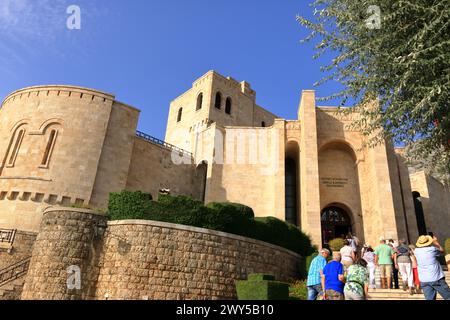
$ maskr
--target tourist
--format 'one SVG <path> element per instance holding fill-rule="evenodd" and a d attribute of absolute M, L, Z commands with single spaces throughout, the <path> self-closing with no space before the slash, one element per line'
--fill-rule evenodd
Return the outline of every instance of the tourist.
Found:
<path fill-rule="evenodd" d="M 415 250 L 415 246 L 413 245 L 411 245 L 409 246 L 410 250 L 410 254 L 411 262 L 413 273 L 413 280 L 415 287 L 415 293 L 420 294 L 421 294 L 420 282 L 418 274 L 417 264 L 417 260 L 414 254 Z"/>
<path fill-rule="evenodd" d="M 369 287 L 368 285 L 369 281 L 369 273 L 367 269 L 367 262 L 363 259 L 360 258 L 355 261 L 355 263 L 348 267 L 346 274 L 346 280 L 345 284 L 344 289 L 345 300 L 367 300 Z"/>
<path fill-rule="evenodd" d="M 380 245 L 376 247 L 375 252 L 374 250 L 375 256 L 375 265 L 380 268 L 381 284 L 382 289 L 392 289 L 391 282 L 392 268 L 393 262 L 392 258 L 394 254 L 393 248 L 386 244 L 384 239 L 382 237 L 380 240 Z"/>
<path fill-rule="evenodd" d="M 342 259 L 342 264 L 344 265 L 345 269 L 352 265 L 355 260 L 355 253 L 351 245 L 350 246 L 350 241 L 351 240 L 347 239 L 345 240 L 344 241 L 344 248 L 343 246 L 340 250 L 340 252 Z"/>
<path fill-rule="evenodd" d="M 375 256 L 373 248 L 369 245 L 365 251 L 363 258 L 367 263 L 367 267 L 369 272 L 369 285 L 370 289 L 376 289 L 375 274 L 376 269 L 375 264 Z"/>
<path fill-rule="evenodd" d="M 333 252 L 333 260 L 326 265 L 323 270 L 322 279 L 322 288 L 324 292 L 324 300 L 344 300 L 344 296 L 343 292 L 345 280 L 343 266 L 340 261 L 341 261 L 341 256 L 339 252 Z"/>
<path fill-rule="evenodd" d="M 391 260 L 393 260 L 392 265 L 393 282 L 394 286 L 395 289 L 399 289 L 398 274 L 398 270 L 399 269 L 395 268 L 394 259 Z M 393 248 L 395 254 L 398 243 L 392 239 L 390 239 L 388 241 L 388 245 L 392 248 Z"/>
<path fill-rule="evenodd" d="M 321 250 L 319 255 L 313 259 L 310 265 L 308 273 L 307 282 L 308 296 L 308 300 L 316 300 L 318 295 L 322 292 L 321 278 L 323 269 L 327 263 L 327 259 L 330 255 L 330 251 L 325 248 Z"/>
<path fill-rule="evenodd" d="M 349 241 L 349 245 L 352 247 L 355 254 L 355 259 L 358 255 L 359 239 L 350 232 L 347 235 L 347 240 Z"/>
<path fill-rule="evenodd" d="M 396 250 L 394 257 L 395 267 L 399 272 L 401 276 L 402 280 L 402 288 L 404 292 L 408 288 L 411 295 L 414 293 L 413 282 L 413 274 L 410 255 L 410 251 L 409 247 L 405 243 L 407 242 L 404 240 L 399 240 L 399 244 Z"/>
<path fill-rule="evenodd" d="M 416 249 L 414 253 L 417 260 L 418 271 L 421 287 L 427 300 L 435 300 L 438 292 L 445 300 L 450 300 L 450 289 L 445 280 L 445 276 L 441 266 L 437 258 L 445 251 L 439 243 L 436 237 L 426 236 L 420 236 L 416 244 Z"/>

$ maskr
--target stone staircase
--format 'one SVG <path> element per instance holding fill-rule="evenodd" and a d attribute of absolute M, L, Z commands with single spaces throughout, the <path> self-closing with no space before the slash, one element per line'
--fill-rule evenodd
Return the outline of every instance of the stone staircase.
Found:
<path fill-rule="evenodd" d="M 31 257 L 28 257 L 0 270 L 0 300 L 20 300 L 21 295 L 25 279 L 25 275 L 27 274 Z"/>
<path fill-rule="evenodd" d="M 369 292 L 369 300 L 413 300 L 411 301 L 418 300 L 425 300 L 424 294 L 417 294 L 411 295 L 407 292 L 406 292 L 401 289 L 370 289 Z M 450 285 L 450 272 L 445 270 L 446 282 Z M 438 293 L 437 300 L 444 300 Z"/>
<path fill-rule="evenodd" d="M 25 276 L 21 276 L 23 277 L 16 279 L 1 286 L 0 287 L 0 301 L 5 300 L 20 300 L 21 295 L 25 280 Z"/>

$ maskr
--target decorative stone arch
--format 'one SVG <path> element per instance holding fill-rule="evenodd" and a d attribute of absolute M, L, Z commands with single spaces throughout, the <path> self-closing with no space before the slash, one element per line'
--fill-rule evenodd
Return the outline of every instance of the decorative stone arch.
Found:
<path fill-rule="evenodd" d="M 43 168 L 45 169 L 49 168 L 50 160 L 51 160 L 56 143 L 57 139 L 60 139 L 61 134 L 63 126 L 62 125 L 62 121 L 58 121 L 58 119 L 49 119 L 41 126 L 40 130 L 44 138 L 43 145 L 41 151 L 42 158 L 40 163 L 39 168 Z"/>
<path fill-rule="evenodd" d="M 343 139 L 342 139 L 334 138 L 336 139 L 331 139 L 326 141 L 322 143 L 321 144 L 318 149 L 318 153 L 320 154 L 321 152 L 334 147 L 346 151 L 351 155 L 355 162 L 356 163 L 364 158 L 363 157 L 361 153 L 361 152 L 356 151 L 355 147 L 349 142 Z"/>
<path fill-rule="evenodd" d="M 16 160 L 18 154 L 22 144 L 27 132 L 30 120 L 28 119 L 22 119 L 15 123 L 11 130 L 10 141 L 7 148 L 3 159 L 1 164 L 2 170 L 0 170 L 0 174 L 4 167 L 14 167 Z"/>
<path fill-rule="evenodd" d="M 62 129 L 64 125 L 64 121 L 62 119 L 58 118 L 51 118 L 53 119 L 49 119 L 43 122 L 39 128 L 38 132 L 41 134 L 44 134 L 48 127 L 53 126 L 58 126 Z M 36 133 L 37 135 L 37 132 Z"/>

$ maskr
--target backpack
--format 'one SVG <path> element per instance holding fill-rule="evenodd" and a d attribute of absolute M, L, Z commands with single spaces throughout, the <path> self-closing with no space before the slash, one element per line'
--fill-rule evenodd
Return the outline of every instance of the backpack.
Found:
<path fill-rule="evenodd" d="M 409 256 L 409 248 L 408 248 L 405 246 L 399 246 L 398 248 L 397 246 L 398 256 Z"/>

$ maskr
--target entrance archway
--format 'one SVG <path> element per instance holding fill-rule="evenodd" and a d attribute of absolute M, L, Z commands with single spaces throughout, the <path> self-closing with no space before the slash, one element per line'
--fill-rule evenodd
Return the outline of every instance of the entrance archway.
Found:
<path fill-rule="evenodd" d="M 352 232 L 352 223 L 350 218 L 350 214 L 346 210 L 341 207 L 335 206 L 329 206 L 323 210 L 321 214 L 322 237 L 322 241 L 325 246 L 329 241 L 336 238 L 341 238 L 342 236 L 346 236 L 348 232 Z"/>

